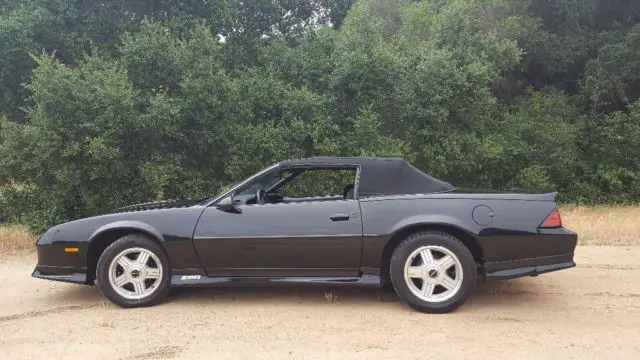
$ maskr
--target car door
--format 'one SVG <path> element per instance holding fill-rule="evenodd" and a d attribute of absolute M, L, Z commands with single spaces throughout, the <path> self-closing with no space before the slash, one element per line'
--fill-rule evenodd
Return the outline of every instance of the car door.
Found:
<path fill-rule="evenodd" d="M 212 207 L 206 209 L 198 222 L 194 235 L 194 245 L 208 276 L 358 276 L 361 258 L 362 240 L 362 228 L 358 200 L 333 200 L 269 204 L 237 205 L 238 212 L 228 212 Z"/>

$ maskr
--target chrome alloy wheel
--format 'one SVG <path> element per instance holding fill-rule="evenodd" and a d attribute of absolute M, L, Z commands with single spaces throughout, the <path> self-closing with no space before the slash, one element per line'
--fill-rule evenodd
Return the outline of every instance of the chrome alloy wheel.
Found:
<path fill-rule="evenodd" d="M 435 245 L 429 245 L 420 247 L 411 253 L 407 259 L 404 269 L 404 278 L 411 292 L 419 298 L 425 301 L 434 303 L 449 300 L 458 292 L 462 285 L 463 279 L 463 270 L 461 262 L 455 254 L 450 250 L 444 247 Z"/>
<path fill-rule="evenodd" d="M 138 300 L 147 297 L 156 291 L 160 285 L 163 273 L 163 269 L 159 258 L 152 252 L 143 248 L 138 247 L 126 249 L 115 256 L 109 266 L 108 278 L 111 286 L 116 293 L 129 300 Z"/>

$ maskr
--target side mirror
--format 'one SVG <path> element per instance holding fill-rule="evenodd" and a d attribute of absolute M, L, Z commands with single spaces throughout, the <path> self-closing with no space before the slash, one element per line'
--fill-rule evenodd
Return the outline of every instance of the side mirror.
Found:
<path fill-rule="evenodd" d="M 219 210 L 226 212 L 238 214 L 241 214 L 242 212 L 241 208 L 240 208 L 233 204 L 229 203 L 224 203 L 226 204 L 220 204 L 216 205 L 216 208 Z"/>
<path fill-rule="evenodd" d="M 231 213 L 240 214 L 242 213 L 242 209 L 232 203 L 233 195 L 232 193 L 232 195 L 223 199 L 215 206 L 218 210 Z"/>

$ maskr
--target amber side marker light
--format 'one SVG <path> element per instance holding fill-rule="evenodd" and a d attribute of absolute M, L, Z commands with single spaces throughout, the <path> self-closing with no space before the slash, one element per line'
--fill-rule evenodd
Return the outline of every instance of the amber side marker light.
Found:
<path fill-rule="evenodd" d="M 545 219 L 545 221 L 538 227 L 541 228 L 558 228 L 562 227 L 562 223 L 561 219 L 560 214 L 557 208 Z"/>
<path fill-rule="evenodd" d="M 68 247 L 64 249 L 65 252 L 70 253 L 76 253 L 80 250 L 78 248 L 74 247 Z"/>

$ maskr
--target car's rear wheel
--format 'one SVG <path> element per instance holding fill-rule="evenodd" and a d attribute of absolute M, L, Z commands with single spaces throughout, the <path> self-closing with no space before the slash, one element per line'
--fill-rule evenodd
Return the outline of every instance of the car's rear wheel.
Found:
<path fill-rule="evenodd" d="M 446 233 L 430 231 L 423 231 L 411 235 L 399 244 L 392 255 L 390 266 L 390 277 L 397 294 L 409 305 L 419 311 L 431 313 L 443 313 L 451 311 L 458 307 L 467 299 L 475 285 L 476 279 L 476 271 L 474 258 L 468 248 L 456 238 Z"/>
<path fill-rule="evenodd" d="M 119 239 L 109 246 L 101 255 L 97 265 L 97 274 L 98 284 L 103 294 L 114 303 L 122 307 L 134 307 L 151 306 L 163 300 L 169 292 L 170 270 L 168 260 L 161 246 L 152 240 L 141 234 L 130 234 Z"/>

